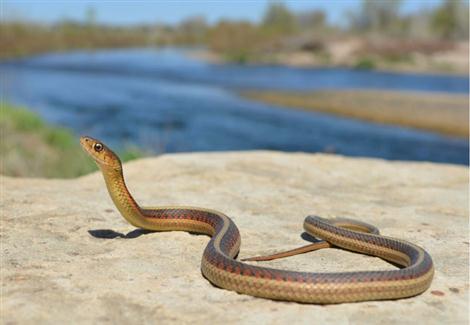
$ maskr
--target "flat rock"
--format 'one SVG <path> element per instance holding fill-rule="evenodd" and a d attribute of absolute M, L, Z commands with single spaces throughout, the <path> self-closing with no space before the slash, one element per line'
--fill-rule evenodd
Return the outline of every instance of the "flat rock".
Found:
<path fill-rule="evenodd" d="M 233 218 L 242 235 L 241 257 L 265 254 L 306 244 L 301 237 L 303 219 L 311 213 L 325 217 L 350 217 L 376 225 L 384 235 L 405 239 L 423 247 L 433 256 L 436 272 L 430 289 L 417 297 L 392 301 L 377 301 L 323 306 L 274 301 L 253 297 L 214 287 L 200 273 L 200 259 L 209 237 L 181 232 L 149 233 L 134 229 L 119 214 L 108 196 L 101 174 L 96 173 L 72 180 L 28 179 L 1 177 L 2 302 L 0 310 L 3 324 L 78 323 L 225 323 L 298 323 L 467 324 L 469 295 L 468 168 L 460 166 L 347 158 L 332 155 L 270 152 L 237 152 L 233 153 L 203 153 L 167 155 L 130 162 L 124 166 L 128 186 L 138 202 L 145 206 L 168 205 L 194 205 L 219 210 Z M 326 249 L 289 258 L 256 264 L 285 269 L 308 271 L 378 270 L 395 268 L 381 259 L 334 249 Z"/>

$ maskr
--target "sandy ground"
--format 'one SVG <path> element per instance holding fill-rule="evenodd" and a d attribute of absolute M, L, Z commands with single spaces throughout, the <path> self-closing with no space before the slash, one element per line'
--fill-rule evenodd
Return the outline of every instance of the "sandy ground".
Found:
<path fill-rule="evenodd" d="M 455 136 L 468 138 L 469 129 L 469 100 L 468 95 L 453 95 L 437 93 L 424 93 L 358 90 L 335 91 L 298 92 L 274 91 L 255 91 L 241 93 L 247 98 L 285 107 L 290 107 L 309 110 L 380 123 L 404 126 Z"/>
<path fill-rule="evenodd" d="M 377 301 L 323 306 L 274 301 L 253 297 L 214 287 L 200 274 L 200 261 L 208 237 L 179 232 L 145 233 L 130 226 L 119 214 L 109 198 L 101 174 L 95 173 L 78 179 L 56 180 L 0 177 L 1 191 L 1 247 L 2 253 L 0 323 L 5 324 L 156 324 L 287 324 L 333 323 L 338 324 L 468 324 L 469 239 L 468 226 L 468 167 L 441 164 L 396 162 L 368 159 L 355 159 L 323 154 L 290 154 L 274 152 L 238 152 L 165 155 L 126 163 L 124 167 L 130 189 L 142 205 L 192 205 L 220 210 L 229 215 L 239 227 L 242 237 L 241 258 L 299 246 L 306 243 L 300 237 L 303 219 L 310 213 L 326 217 L 344 216 L 375 224 L 383 234 L 408 240 L 425 248 L 433 257 L 436 272 L 430 289 L 416 297 L 392 301 Z M 293 270 L 329 272 L 349 270 L 374 270 L 395 268 L 380 259 L 335 249 L 327 249 L 290 258 L 267 262 L 261 265 Z"/>

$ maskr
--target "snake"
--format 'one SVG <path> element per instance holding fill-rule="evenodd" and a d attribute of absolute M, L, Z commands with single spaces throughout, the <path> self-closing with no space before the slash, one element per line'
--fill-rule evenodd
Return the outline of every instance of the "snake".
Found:
<path fill-rule="evenodd" d="M 202 275 L 216 287 L 234 291 L 243 294 L 269 299 L 302 303 L 329 304 L 405 298 L 418 295 L 429 289 L 434 273 L 433 259 L 423 248 L 404 240 L 380 235 L 377 228 L 364 222 L 342 218 L 328 219 L 313 215 L 307 216 L 304 221 L 304 229 L 306 233 L 320 240 L 309 247 L 298 249 L 264 258 L 254 258 L 243 261 L 237 259 L 241 243 L 240 233 L 234 222 L 223 213 L 210 209 L 186 206 L 141 207 L 132 196 L 125 183 L 122 164 L 118 156 L 102 142 L 89 136 L 81 136 L 80 141 L 81 146 L 94 160 L 100 169 L 110 196 L 121 215 L 133 226 L 150 231 L 183 231 L 207 235 L 211 237 L 202 255 L 201 268 Z M 390 270 L 331 272 L 312 273 L 269 268 L 245 262 L 277 258 L 282 255 L 286 256 L 326 247 L 333 247 L 380 258 L 398 267 Z"/>

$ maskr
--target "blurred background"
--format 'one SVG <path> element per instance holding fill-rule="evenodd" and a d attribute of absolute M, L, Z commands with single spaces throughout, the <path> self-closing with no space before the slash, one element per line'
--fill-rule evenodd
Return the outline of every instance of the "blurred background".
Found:
<path fill-rule="evenodd" d="M 239 1 L 22 1 L 2 0 L 0 32 L 1 114 L 0 173 L 15 176 L 53 177 L 74 177 L 93 171 L 96 167 L 80 150 L 77 136 L 84 134 L 99 138 L 116 150 L 124 160 L 172 152 L 244 150 L 269 150 L 319 152 L 394 160 L 425 161 L 469 165 L 468 121 L 469 85 L 469 1 L 447 0 Z"/>

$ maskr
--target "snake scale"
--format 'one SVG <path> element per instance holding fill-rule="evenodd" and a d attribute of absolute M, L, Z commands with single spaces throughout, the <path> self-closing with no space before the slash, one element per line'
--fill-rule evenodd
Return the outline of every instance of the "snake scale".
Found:
<path fill-rule="evenodd" d="M 308 216 L 304 222 L 304 229 L 310 235 L 323 239 L 321 243 L 364 254 L 376 256 L 400 266 L 398 269 L 382 271 L 369 271 L 326 273 L 311 273 L 282 270 L 256 266 L 236 260 L 241 242 L 238 228 L 230 218 L 220 212 L 202 208 L 179 206 L 148 208 L 140 207 L 129 192 L 124 180 L 121 162 L 117 155 L 101 142 L 90 137 L 81 137 L 80 142 L 85 151 L 95 160 L 103 175 L 111 198 L 122 215 L 130 224 L 140 228 L 155 231 L 185 231 L 210 235 L 211 238 L 204 251 L 201 264 L 202 274 L 215 286 L 254 296 L 278 300 L 325 304 L 402 298 L 414 296 L 423 292 L 430 286 L 434 272 L 433 263 L 429 254 L 420 247 L 406 241 L 379 235 L 378 230 L 373 226 L 360 222 L 347 219 L 326 219 L 316 216 Z"/>

